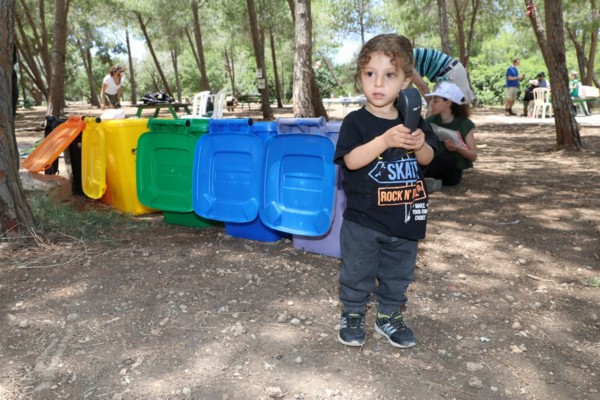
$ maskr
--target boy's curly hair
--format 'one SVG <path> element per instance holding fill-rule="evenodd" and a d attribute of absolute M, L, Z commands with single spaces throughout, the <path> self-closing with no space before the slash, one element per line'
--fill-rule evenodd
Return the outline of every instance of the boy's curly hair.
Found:
<path fill-rule="evenodd" d="M 354 74 L 355 82 L 359 87 L 360 75 L 364 68 L 370 60 L 372 54 L 379 52 L 390 58 L 392 65 L 402 70 L 407 78 L 412 76 L 414 62 L 413 53 L 413 47 L 410 41 L 404 36 L 396 34 L 381 34 L 372 38 L 363 45 L 357 58 L 356 67 Z"/>

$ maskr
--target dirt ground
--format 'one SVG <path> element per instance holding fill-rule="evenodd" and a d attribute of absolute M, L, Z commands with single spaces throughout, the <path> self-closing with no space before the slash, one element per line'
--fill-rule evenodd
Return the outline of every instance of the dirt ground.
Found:
<path fill-rule="evenodd" d="M 411 284 L 406 319 L 417 335 L 418 346 L 406 350 L 394 349 L 372 329 L 375 303 L 367 313 L 368 338 L 363 348 L 348 348 L 336 341 L 339 312 L 337 278 L 340 259 L 297 251 L 289 238 L 271 244 L 227 236 L 223 227 L 195 228 L 166 224 L 160 214 L 141 216 L 128 226 L 106 226 L 94 240 L 65 237 L 42 243 L 31 238 L 16 241 L 0 238 L 0 399 L 349 399 L 570 399 L 600 399 L 600 118 L 581 117 L 584 152 L 554 151 L 555 134 L 552 122 L 501 116 L 501 110 L 476 110 L 474 118 L 480 155 L 475 168 L 466 173 L 462 184 L 431 193 L 427 239 L 420 244 L 415 282 Z M 22 148 L 42 137 L 43 110 L 19 111 L 17 137 Z M 72 114 L 100 115 L 74 106 L 66 110 Z M 341 109 L 330 109 L 333 118 L 342 118 Z M 97 202 L 77 198 L 84 207 Z M 281 109 L 275 115 L 290 115 L 291 109 Z M 248 114 L 241 110 L 225 116 Z"/>

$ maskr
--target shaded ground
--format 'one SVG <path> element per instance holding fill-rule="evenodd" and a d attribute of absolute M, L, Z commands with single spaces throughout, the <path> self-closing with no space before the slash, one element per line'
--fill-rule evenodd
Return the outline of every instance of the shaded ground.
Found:
<path fill-rule="evenodd" d="M 363 349 L 347 348 L 336 341 L 336 326 L 340 310 L 337 300 L 337 259 L 295 250 L 291 240 L 263 243 L 226 236 L 222 227 L 199 229 L 164 224 L 161 215 L 139 216 L 134 224 L 107 227 L 93 241 L 64 236 L 51 242 L 32 237 L 25 245 L 4 240 L 0 244 L 0 399 L 420 399 L 596 399 L 600 397 L 600 252 L 600 125 L 590 118 L 581 120 L 585 150 L 579 154 L 553 150 L 555 132 L 550 124 L 480 111 L 474 116 L 480 153 L 475 169 L 468 172 L 462 185 L 431 194 L 428 237 L 420 246 L 416 279 L 411 288 L 406 320 L 417 334 L 418 346 L 408 350 L 393 349 L 372 330 L 373 308 L 368 313 L 368 339 Z M 24 129 L 40 123 L 40 112 L 28 114 L 18 121 L 20 144 L 40 138 L 44 132 Z M 92 200 L 78 199 L 79 208 L 98 207 Z"/>

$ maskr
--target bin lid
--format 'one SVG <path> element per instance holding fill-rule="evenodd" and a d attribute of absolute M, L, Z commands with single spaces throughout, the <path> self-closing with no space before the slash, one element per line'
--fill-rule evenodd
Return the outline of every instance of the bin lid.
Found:
<path fill-rule="evenodd" d="M 279 133 L 314 133 L 321 134 L 325 133 L 325 128 L 326 120 L 324 117 L 312 118 L 278 118 L 276 122 L 277 124 L 277 129 Z"/>
<path fill-rule="evenodd" d="M 149 132 L 155 132 L 178 133 L 186 133 L 191 125 L 191 121 L 187 119 L 173 119 L 151 118 L 148 122 L 148 126 Z"/>
<path fill-rule="evenodd" d="M 210 118 L 204 117 L 199 117 L 197 118 L 192 118 L 188 119 L 190 122 L 189 130 L 188 128 L 189 133 L 193 134 L 199 137 L 199 136 L 203 134 L 208 133 L 208 129 Z"/>
<path fill-rule="evenodd" d="M 277 123 L 274 121 L 263 121 L 259 122 L 254 122 L 252 129 L 253 133 L 259 137 L 262 142 L 272 135 L 277 134 Z"/>
<path fill-rule="evenodd" d="M 249 133 L 223 132 L 223 133 L 203 135 L 198 141 L 195 152 L 193 176 L 193 205 L 195 213 L 205 218 L 227 222 L 237 222 L 241 223 L 253 221 L 258 215 L 261 179 L 262 143 L 258 137 Z"/>
<path fill-rule="evenodd" d="M 75 139 L 85 128 L 85 122 L 81 116 L 69 116 L 65 122 L 57 126 L 28 156 L 23 162 L 22 166 L 31 172 L 41 172 L 51 167 L 53 163 L 60 155 Z"/>
<path fill-rule="evenodd" d="M 98 118 L 85 118 L 86 125 L 82 135 L 81 164 L 82 188 L 85 195 L 93 199 L 99 199 L 103 196 L 107 189 L 106 172 L 106 144 L 105 135 L 99 119 Z"/>
<path fill-rule="evenodd" d="M 264 144 L 263 195 L 259 212 L 262 222 L 272 229 L 297 235 L 318 236 L 325 234 L 329 229 L 332 221 L 335 190 L 335 167 L 333 163 L 334 147 L 333 143 L 327 136 L 311 134 L 299 134 L 291 133 L 270 136 Z"/>
<path fill-rule="evenodd" d="M 182 128 L 175 124 L 171 126 L 175 130 L 153 131 L 143 133 L 138 139 L 136 155 L 136 183 L 138 200 L 145 206 L 166 211 L 181 212 L 193 212 L 192 195 L 192 184 L 194 152 L 198 137 L 176 128 Z M 150 123 L 151 129 L 158 127 Z M 169 125 L 159 125 L 163 128 Z"/>
<path fill-rule="evenodd" d="M 253 121 L 251 118 L 245 118 L 225 119 L 219 118 L 215 119 L 210 119 L 208 127 L 209 133 L 218 133 L 229 132 L 248 133 L 252 131 Z"/>

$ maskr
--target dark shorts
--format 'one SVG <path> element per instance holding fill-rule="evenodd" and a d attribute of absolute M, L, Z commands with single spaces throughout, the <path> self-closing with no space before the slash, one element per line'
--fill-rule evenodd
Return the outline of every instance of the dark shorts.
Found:
<path fill-rule="evenodd" d="M 117 94 L 113 95 L 105 93 L 105 102 L 115 108 L 120 108 L 120 102 L 119 98 Z"/>

